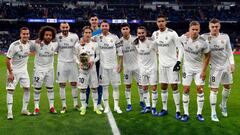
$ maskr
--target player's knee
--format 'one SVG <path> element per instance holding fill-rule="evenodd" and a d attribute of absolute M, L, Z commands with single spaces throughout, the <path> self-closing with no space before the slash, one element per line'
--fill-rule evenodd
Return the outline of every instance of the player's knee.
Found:
<path fill-rule="evenodd" d="M 80 92 L 82 93 L 86 93 L 86 89 L 81 89 Z"/>
<path fill-rule="evenodd" d="M 129 84 L 125 86 L 127 87 L 125 88 L 130 89 L 131 88 L 131 84 Z"/>
<path fill-rule="evenodd" d="M 203 93 L 204 89 L 203 91 L 203 86 L 197 86 L 197 93 Z"/>
<path fill-rule="evenodd" d="M 53 89 L 53 87 L 46 87 L 46 89 Z"/>
<path fill-rule="evenodd" d="M 12 89 L 8 89 L 7 92 L 9 94 L 14 94 L 14 90 Z"/>
<path fill-rule="evenodd" d="M 113 89 L 114 90 L 118 90 L 118 85 L 112 85 Z"/>
<path fill-rule="evenodd" d="M 66 87 L 66 83 L 59 83 L 59 85 L 61 88 L 65 88 Z"/>
<path fill-rule="evenodd" d="M 97 88 L 92 88 L 92 92 L 95 93 L 97 93 Z"/>
<path fill-rule="evenodd" d="M 165 83 L 161 83 L 161 89 L 163 90 L 167 90 L 168 86 L 169 85 Z"/>
<path fill-rule="evenodd" d="M 41 90 L 41 87 L 35 87 L 36 90 Z"/>
<path fill-rule="evenodd" d="M 189 93 L 190 91 L 190 87 L 188 86 L 184 86 L 183 90 L 184 88 L 184 93 Z"/>
<path fill-rule="evenodd" d="M 146 91 L 148 90 L 148 86 L 143 86 L 143 90 Z"/>
<path fill-rule="evenodd" d="M 71 84 L 70 82 L 71 86 L 77 86 L 77 82 L 71 82 Z"/>
<path fill-rule="evenodd" d="M 22 88 L 25 90 L 23 91 L 30 91 L 30 88 L 26 87 Z"/>
<path fill-rule="evenodd" d="M 225 85 L 222 86 L 226 89 L 230 89 L 231 88 L 229 84 Z"/>
<path fill-rule="evenodd" d="M 172 90 L 177 90 L 178 89 L 178 85 L 176 84 L 171 84 Z"/>
<path fill-rule="evenodd" d="M 218 88 L 211 88 L 211 91 L 216 92 L 218 91 Z"/>
<path fill-rule="evenodd" d="M 153 85 L 152 88 L 153 91 L 156 91 L 157 89 L 157 85 Z"/>

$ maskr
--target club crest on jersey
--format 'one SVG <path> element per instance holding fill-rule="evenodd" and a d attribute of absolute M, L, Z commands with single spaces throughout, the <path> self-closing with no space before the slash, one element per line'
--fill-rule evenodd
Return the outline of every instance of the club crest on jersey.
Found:
<path fill-rule="evenodd" d="M 114 40 L 110 39 L 110 42 L 113 43 L 113 41 Z"/>
<path fill-rule="evenodd" d="M 20 51 L 23 51 L 23 47 L 21 46 L 19 46 Z"/>
<path fill-rule="evenodd" d="M 73 42 L 73 39 L 70 39 L 71 42 Z"/>
<path fill-rule="evenodd" d="M 40 46 L 40 50 L 43 50 L 43 44 L 41 42 Z"/>
<path fill-rule="evenodd" d="M 224 40 L 221 40 L 221 43 L 224 44 L 225 43 Z"/>
<path fill-rule="evenodd" d="M 158 39 L 159 33 L 157 31 L 156 35 L 156 39 Z"/>
<path fill-rule="evenodd" d="M 209 44 L 212 38 L 210 35 L 208 38 Z"/>
<path fill-rule="evenodd" d="M 64 37 L 60 36 L 59 35 L 59 39 L 60 41 L 58 42 L 62 42 L 62 38 Z"/>
<path fill-rule="evenodd" d="M 198 45 L 197 44 L 195 48 L 198 49 Z"/>
<path fill-rule="evenodd" d="M 168 37 L 165 37 L 165 40 L 168 40 Z"/>
<path fill-rule="evenodd" d="M 100 36 L 100 42 L 102 42 L 103 36 Z"/>

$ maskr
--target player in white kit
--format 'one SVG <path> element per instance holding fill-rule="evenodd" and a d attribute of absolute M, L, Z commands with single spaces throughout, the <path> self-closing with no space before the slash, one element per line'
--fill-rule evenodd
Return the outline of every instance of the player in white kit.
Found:
<path fill-rule="evenodd" d="M 127 102 L 127 106 L 126 111 L 128 112 L 132 110 L 131 99 L 131 86 L 133 78 L 135 79 L 138 85 L 138 90 L 140 98 L 140 105 L 144 110 L 145 105 L 143 101 L 143 90 L 141 86 L 139 84 L 140 78 L 138 62 L 138 55 L 136 51 L 135 50 L 134 46 L 132 46 L 133 41 L 137 38 L 137 37 L 130 34 L 130 26 L 128 23 L 125 23 L 121 24 L 121 32 L 123 36 L 120 39 L 120 41 L 123 46 L 122 45 L 123 57 L 124 76 L 124 83 L 126 86 L 125 90 L 125 94 Z"/>
<path fill-rule="evenodd" d="M 209 25 L 210 33 L 203 34 L 202 36 L 210 45 L 211 54 L 210 63 L 210 77 L 209 82 L 211 90 L 210 95 L 211 113 L 211 117 L 212 121 L 214 121 L 218 122 L 219 120 L 216 113 L 216 106 L 218 89 L 221 82 L 222 86 L 223 84 L 222 96 L 222 100 L 220 106 L 222 113 L 223 117 L 227 117 L 227 100 L 229 96 L 231 88 L 230 85 L 233 83 L 232 74 L 233 73 L 235 68 L 233 54 L 231 46 L 229 37 L 227 34 L 221 33 L 220 32 L 221 24 L 220 26 L 220 21 L 217 19 L 212 19 L 209 23 Z"/>
<path fill-rule="evenodd" d="M 193 79 L 193 77 L 197 88 L 197 119 L 200 121 L 204 121 L 202 114 L 203 105 L 204 101 L 204 92 L 203 88 L 204 84 L 204 81 L 206 77 L 206 72 L 208 65 L 210 57 L 210 51 L 209 44 L 199 35 L 200 29 L 200 24 L 196 21 L 192 21 L 189 26 L 189 37 L 183 34 L 180 38 L 181 43 L 184 56 L 183 59 L 183 69 L 182 82 L 184 90 L 183 93 L 183 102 L 184 114 L 181 119 L 183 121 L 188 121 L 189 117 L 189 110 L 188 112 L 190 96 L 189 95 L 191 83 Z"/>
<path fill-rule="evenodd" d="M 142 85 L 144 91 L 143 96 L 146 106 L 141 112 L 142 113 L 148 113 L 151 111 L 150 102 L 150 95 L 148 90 L 148 86 L 149 84 L 152 88 L 152 114 L 153 116 L 157 116 L 158 114 L 156 110 L 156 106 L 158 97 L 157 86 L 157 62 L 156 49 L 154 44 L 152 40 L 147 38 L 146 35 L 146 28 L 142 26 L 141 26 L 137 28 L 137 34 L 138 38 L 135 40 L 133 45 L 138 53 L 138 63 L 140 70 L 140 85 Z"/>
<path fill-rule="evenodd" d="M 35 54 L 34 65 L 33 83 L 34 91 L 34 105 L 35 103 L 34 115 L 38 115 L 40 112 L 39 105 L 41 89 L 44 82 L 48 93 L 48 97 L 50 110 L 50 113 L 56 114 L 57 113 L 54 107 L 54 89 L 53 91 L 54 83 L 54 55 L 58 45 L 57 42 L 52 42 L 53 39 L 55 39 L 56 33 L 56 29 L 50 26 L 42 26 L 39 32 L 39 40 L 43 42 L 32 44 L 31 49 L 32 50 L 37 54 Z"/>
<path fill-rule="evenodd" d="M 103 32 L 102 31 L 99 26 L 99 20 L 96 14 L 92 14 L 89 18 L 89 20 L 90 26 L 93 31 L 92 33 L 92 37 L 99 35 Z M 103 108 L 101 104 L 102 98 L 102 87 L 100 84 L 97 89 L 98 93 L 98 108 L 101 110 L 103 110 Z M 99 71 L 100 65 L 100 61 L 98 61 L 94 64 L 96 65 L 97 75 L 99 78 Z M 88 101 L 90 93 L 90 88 L 88 87 L 86 91 L 87 98 L 86 99 L 86 105 L 88 105 Z"/>
<path fill-rule="evenodd" d="M 77 62 L 78 63 L 80 68 L 79 69 L 78 87 L 80 90 L 80 100 L 82 105 L 80 114 L 83 115 L 85 115 L 86 111 L 86 98 L 87 98 L 86 94 L 86 90 L 88 86 L 92 89 L 92 95 L 94 107 L 94 111 L 98 114 L 102 114 L 102 113 L 97 106 L 98 100 L 98 91 L 97 89 L 98 85 L 98 81 L 96 67 L 95 63 L 99 60 L 99 53 L 98 46 L 97 42 L 95 42 L 91 41 L 92 33 L 93 31 L 90 26 L 85 26 L 82 31 L 83 35 L 82 39 L 81 40 L 82 42 L 76 44 L 75 46 L 76 50 Z M 88 65 L 83 65 L 81 58 L 81 54 L 82 56 L 83 54 L 87 54 L 88 55 L 86 64 Z M 88 66 L 87 67 L 86 70 L 84 66 Z M 96 54 L 96 58 L 95 56 Z"/>
<path fill-rule="evenodd" d="M 13 101 L 13 97 L 14 91 L 18 83 L 19 82 L 24 91 L 23 99 L 22 114 L 25 115 L 31 115 L 31 114 L 27 109 L 30 98 L 30 81 L 28 72 L 27 68 L 28 60 L 30 52 L 30 47 L 32 43 L 29 41 L 30 33 L 28 28 L 23 26 L 20 30 L 20 39 L 12 43 L 9 48 L 6 57 L 7 57 L 6 61 L 8 78 L 6 86 L 7 92 L 7 104 L 8 112 L 7 119 L 12 121 L 13 117 L 12 109 Z"/>
<path fill-rule="evenodd" d="M 168 85 L 171 85 L 173 92 L 173 98 L 175 103 L 176 109 L 176 113 L 175 117 L 179 120 L 181 118 L 180 109 L 180 94 L 178 89 L 178 85 L 180 82 L 180 73 L 179 73 L 181 61 L 182 51 L 178 49 L 180 44 L 178 35 L 175 31 L 166 27 L 167 22 L 167 18 L 163 15 L 159 15 L 157 19 L 157 25 L 159 29 L 152 34 L 152 38 L 157 48 L 157 51 L 159 63 L 159 82 L 161 85 L 161 93 L 163 108 L 159 114 L 159 116 L 164 116 L 168 114 L 167 108 L 168 90 Z M 178 53 L 179 55 L 176 54 Z"/>
<path fill-rule="evenodd" d="M 122 112 L 119 106 L 119 86 L 121 83 L 120 78 L 120 74 L 122 66 L 122 49 L 120 45 L 119 44 L 119 38 L 115 35 L 109 32 L 110 27 L 109 23 L 105 20 L 103 20 L 100 25 L 102 30 L 102 32 L 100 35 L 95 37 L 95 40 L 98 42 L 100 55 L 100 67 L 99 84 L 102 85 L 103 89 L 103 96 L 104 104 L 105 108 L 104 113 L 108 113 L 110 110 L 108 99 L 109 99 L 109 94 L 108 89 L 110 82 L 112 85 L 113 89 L 114 109 L 117 113 L 122 113 Z"/>
<path fill-rule="evenodd" d="M 69 81 L 72 87 L 72 93 L 73 101 L 73 105 L 76 110 L 79 110 L 78 99 L 77 81 L 78 75 L 78 70 L 77 65 L 75 60 L 74 51 L 75 47 L 74 49 L 75 44 L 79 41 L 77 34 L 69 32 L 70 28 L 69 24 L 65 22 L 64 22 L 60 24 L 60 27 L 61 33 L 60 33 L 56 35 L 56 39 L 58 43 L 58 55 L 57 74 L 57 82 L 59 83 L 60 87 L 60 97 L 62 101 L 62 109 L 60 113 L 64 113 L 67 111 L 66 98 L 66 91 L 65 93 L 66 82 Z"/>

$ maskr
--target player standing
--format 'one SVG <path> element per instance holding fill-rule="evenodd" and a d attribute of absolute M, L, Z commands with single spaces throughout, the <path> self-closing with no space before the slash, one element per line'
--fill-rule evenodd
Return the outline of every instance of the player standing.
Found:
<path fill-rule="evenodd" d="M 220 106 L 222 113 L 223 117 L 227 117 L 227 100 L 229 96 L 231 88 L 230 84 L 231 85 L 233 81 L 232 77 L 232 73 L 233 73 L 235 68 L 233 54 L 231 46 L 229 37 L 227 34 L 221 33 L 220 32 L 221 25 L 219 20 L 214 18 L 209 23 L 209 25 L 210 33 L 203 34 L 202 36 L 210 45 L 211 54 L 210 63 L 210 79 L 209 81 L 211 90 L 210 95 L 211 113 L 211 117 L 212 121 L 214 121 L 218 122 L 219 120 L 217 117 L 216 110 L 217 94 L 220 83 L 223 84 L 222 96 L 222 100 Z"/>
<path fill-rule="evenodd" d="M 204 91 L 203 87 L 204 85 L 204 81 L 206 77 L 206 72 L 210 57 L 210 50 L 209 45 L 206 41 L 206 40 L 202 38 L 199 34 L 200 30 L 200 24 L 196 21 L 192 21 L 189 26 L 189 37 L 185 36 L 187 35 L 181 35 L 180 39 L 182 46 L 184 56 L 183 59 L 183 70 L 182 81 L 184 90 L 183 95 L 183 102 L 184 114 L 181 119 L 183 121 L 188 121 L 189 117 L 189 110 L 188 112 L 190 96 L 189 98 L 190 87 L 193 77 L 197 88 L 197 119 L 200 121 L 204 121 L 202 114 L 203 105 L 204 101 Z"/>
<path fill-rule="evenodd" d="M 45 85 L 48 92 L 48 97 L 50 109 L 50 113 L 57 113 L 55 109 L 54 108 L 54 89 L 53 91 L 54 83 L 54 55 L 58 45 L 56 42 L 52 42 L 53 39 L 55 39 L 56 33 L 56 29 L 50 26 L 42 26 L 39 32 L 39 41 L 43 41 L 38 44 L 34 44 L 31 46 L 32 50 L 36 52 L 34 63 L 34 73 L 33 77 L 34 97 L 34 105 L 35 103 L 34 115 L 38 115 L 40 111 L 39 108 L 40 94 L 43 83 L 45 82 Z"/>
<path fill-rule="evenodd" d="M 146 106 L 141 112 L 142 113 L 147 113 L 151 111 L 150 104 L 150 95 L 148 90 L 148 86 L 149 84 L 152 88 L 152 115 L 157 116 L 158 114 L 156 110 L 156 106 L 158 97 L 157 86 L 157 58 L 156 53 L 155 46 L 152 40 L 149 40 L 146 36 L 146 28 L 142 26 L 141 26 L 137 28 L 137 34 L 138 38 L 134 41 L 134 45 L 138 54 L 138 63 L 140 70 L 140 85 L 142 85 L 144 91 L 143 96 Z"/>
<path fill-rule="evenodd" d="M 97 16 L 97 15 L 94 14 L 90 16 L 89 21 L 89 22 L 91 26 L 92 31 L 93 29 L 92 36 L 94 37 L 99 35 L 103 32 L 102 31 L 99 27 L 98 24 L 99 26 L 99 20 Z M 99 85 L 97 90 L 98 92 L 98 108 L 101 110 L 103 110 L 103 107 L 101 106 L 102 94 L 102 87 L 103 86 Z M 88 87 L 86 91 L 86 106 L 88 106 L 88 101 L 90 93 L 90 88 Z M 99 71 L 100 65 L 100 61 L 98 61 L 94 64 L 96 64 L 97 75 L 99 78 Z"/>
<path fill-rule="evenodd" d="M 13 97 L 14 91 L 19 81 L 21 83 L 20 84 L 24 91 L 23 99 L 22 114 L 25 115 L 31 115 L 31 114 L 27 109 L 30 98 L 30 81 L 28 72 L 27 67 L 28 60 L 30 52 L 30 47 L 32 43 L 29 41 L 30 33 L 28 28 L 23 26 L 20 30 L 20 39 L 12 43 L 9 48 L 6 56 L 7 56 L 6 62 L 8 78 L 6 87 L 7 91 L 7 104 L 8 112 L 7 119 L 12 120 L 13 118 L 12 108 L 13 102 Z"/>
<path fill-rule="evenodd" d="M 66 85 L 66 82 L 69 81 L 72 87 L 72 91 L 73 103 L 75 109 L 79 110 L 78 99 L 77 81 L 78 75 L 78 70 L 76 62 L 75 63 L 74 48 L 75 44 L 79 41 L 77 34 L 69 32 L 70 28 L 69 24 L 65 22 L 64 22 L 60 24 L 60 27 L 61 33 L 60 33 L 56 35 L 56 39 L 58 43 L 58 55 L 57 74 L 57 82 L 59 83 L 60 87 L 60 97 L 62 101 L 62 108 L 61 113 L 65 113 L 67 111 L 66 98 L 66 93 L 65 89 Z"/>
<path fill-rule="evenodd" d="M 132 80 L 134 77 L 138 85 L 138 90 L 140 98 L 140 105 L 144 110 L 145 105 L 143 101 L 143 90 L 141 86 L 139 84 L 140 78 L 138 62 L 138 55 L 134 48 L 134 46 L 132 46 L 133 41 L 137 38 L 136 37 L 130 34 L 130 25 L 126 23 L 122 23 L 124 24 L 121 24 L 121 32 L 123 36 L 120 39 L 121 44 L 123 44 L 122 48 L 123 54 L 123 58 L 124 76 L 124 82 L 126 86 L 125 90 L 125 94 L 127 102 L 127 106 L 126 111 L 128 112 L 132 110 L 131 99 L 131 88 Z"/>
<path fill-rule="evenodd" d="M 80 98 L 82 106 L 80 110 L 81 110 L 80 114 L 83 115 L 85 115 L 86 111 L 86 90 L 88 86 L 92 89 L 92 95 L 94 106 L 94 111 L 98 114 L 102 114 L 102 113 L 97 106 L 98 100 L 98 90 L 97 92 L 98 82 L 97 73 L 95 64 L 99 59 L 99 53 L 98 46 L 97 42 L 95 42 L 91 41 L 92 31 L 91 27 L 89 26 L 85 26 L 82 31 L 83 33 L 82 42 L 78 43 L 75 45 L 76 51 L 76 55 L 78 59 L 77 63 L 80 65 L 78 82 L 78 86 L 80 90 Z M 84 53 L 85 55 L 87 54 L 88 55 L 87 58 L 88 62 L 87 63 L 87 67 L 89 64 L 89 69 L 84 69 L 84 66 L 81 59 L 81 54 L 83 58 Z M 95 56 L 96 54 L 96 58 Z"/>
<path fill-rule="evenodd" d="M 99 34 L 101 35 L 95 37 L 95 38 L 98 43 L 100 52 L 100 67 L 99 84 L 102 85 L 103 89 L 103 97 L 105 108 L 104 113 L 108 113 L 110 110 L 108 99 L 109 95 L 108 89 L 110 82 L 112 85 L 113 89 L 114 109 L 117 113 L 122 113 L 122 112 L 119 106 L 119 85 L 121 84 L 120 79 L 120 74 L 122 66 L 122 58 L 123 60 L 122 53 L 122 49 L 120 45 L 119 44 L 119 38 L 115 35 L 109 32 L 110 28 L 110 27 L 109 23 L 105 20 L 103 20 L 100 25 L 102 30 L 102 34 Z"/>
<path fill-rule="evenodd" d="M 177 57 L 177 48 L 179 48 L 180 43 L 179 40 L 177 33 L 173 30 L 166 27 L 167 22 L 167 18 L 163 15 L 159 15 L 157 19 L 157 25 L 159 29 L 153 33 L 152 37 L 157 48 L 159 63 L 159 82 L 161 85 L 161 93 L 163 108 L 159 114 L 159 116 L 164 116 L 168 114 L 167 108 L 168 90 L 168 85 L 171 85 L 173 92 L 173 98 L 175 103 L 176 109 L 176 119 L 180 119 L 181 118 L 180 109 L 180 94 L 178 89 L 178 85 L 180 82 L 180 78 L 179 69 L 180 71 L 181 58 L 182 54 L 180 54 L 182 50 L 178 49 L 178 54 L 179 54 Z"/>

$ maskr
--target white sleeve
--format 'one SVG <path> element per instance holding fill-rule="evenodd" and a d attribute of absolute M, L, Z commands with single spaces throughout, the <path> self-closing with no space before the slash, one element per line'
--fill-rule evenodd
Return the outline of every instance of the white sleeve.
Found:
<path fill-rule="evenodd" d="M 100 54 L 98 44 L 95 49 L 96 58 L 95 56 L 94 60 L 95 64 L 100 58 Z"/>
<path fill-rule="evenodd" d="M 228 55 L 230 63 L 230 64 L 234 64 L 235 62 L 234 63 L 234 58 L 232 50 L 229 36 L 227 36 L 227 49 L 226 47 Z"/>
<path fill-rule="evenodd" d="M 31 52 L 35 52 L 37 49 L 37 44 L 30 44 L 30 50 Z"/>
<path fill-rule="evenodd" d="M 118 56 L 123 56 L 122 48 L 122 44 L 120 40 L 117 36 L 115 36 L 116 40 L 116 42 L 115 43 Z"/>
<path fill-rule="evenodd" d="M 206 41 L 204 41 L 204 46 L 203 53 L 205 53 L 205 54 L 210 52 L 210 46 L 208 42 Z"/>
<path fill-rule="evenodd" d="M 74 46 L 74 53 L 73 57 L 75 62 L 78 64 L 80 64 L 80 61 L 78 56 L 79 54 L 79 43 L 77 42 Z"/>
<path fill-rule="evenodd" d="M 153 32 L 152 37 L 151 35 L 152 40 L 155 40 L 155 32 Z"/>
<path fill-rule="evenodd" d="M 174 31 L 173 34 L 173 41 L 176 46 L 176 47 L 178 50 L 178 56 L 177 57 L 178 61 L 181 61 L 183 56 L 182 44 L 181 43 L 177 33 Z"/>
<path fill-rule="evenodd" d="M 178 61 L 182 61 L 184 54 L 184 42 L 183 44 L 184 40 L 184 36 L 183 35 L 180 37 L 178 37 L 179 44 L 178 47 L 178 52 L 179 50 L 178 55 Z"/>
<path fill-rule="evenodd" d="M 13 56 L 14 56 L 16 52 L 15 51 L 15 45 L 11 44 L 9 48 L 6 56 L 9 58 L 13 58 Z"/>

